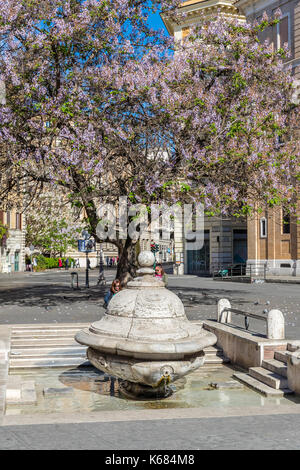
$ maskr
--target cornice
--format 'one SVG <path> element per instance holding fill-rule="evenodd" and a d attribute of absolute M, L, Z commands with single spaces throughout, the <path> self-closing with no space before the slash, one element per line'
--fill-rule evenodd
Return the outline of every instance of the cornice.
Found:
<path fill-rule="evenodd" d="M 191 1 L 184 2 L 180 8 L 183 13 L 185 13 L 185 17 L 183 21 L 177 23 L 173 21 L 171 21 L 165 16 L 161 14 L 162 21 L 163 21 L 170 35 L 174 35 L 176 25 L 180 25 L 191 24 L 197 19 L 201 19 L 200 15 L 204 13 L 210 14 L 214 11 L 221 10 L 225 17 L 229 16 L 237 18 L 243 20 L 245 20 L 244 16 L 240 14 L 236 6 L 232 4 L 232 0 L 190 0 Z"/>

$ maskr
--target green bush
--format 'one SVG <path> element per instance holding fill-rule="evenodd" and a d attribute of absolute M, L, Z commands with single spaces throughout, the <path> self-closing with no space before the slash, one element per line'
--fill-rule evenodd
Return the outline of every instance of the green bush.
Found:
<path fill-rule="evenodd" d="M 53 258 L 49 257 L 49 258 L 42 255 L 37 255 L 35 257 L 37 261 L 37 266 L 36 271 L 41 271 L 47 269 L 54 269 L 59 267 L 59 258 Z M 62 263 L 63 263 L 63 267 L 65 267 L 66 257 L 61 257 Z M 69 258 L 69 266 L 70 268 L 72 261 L 75 265 L 75 261 L 73 258 Z"/>

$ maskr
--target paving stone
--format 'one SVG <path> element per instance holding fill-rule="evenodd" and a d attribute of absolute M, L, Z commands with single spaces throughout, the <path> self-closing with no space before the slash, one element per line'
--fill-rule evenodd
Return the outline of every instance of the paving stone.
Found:
<path fill-rule="evenodd" d="M 61 388 L 44 388 L 43 392 L 44 396 L 49 396 L 64 395 L 68 395 L 73 393 L 73 388 L 71 387 L 65 387 Z"/>

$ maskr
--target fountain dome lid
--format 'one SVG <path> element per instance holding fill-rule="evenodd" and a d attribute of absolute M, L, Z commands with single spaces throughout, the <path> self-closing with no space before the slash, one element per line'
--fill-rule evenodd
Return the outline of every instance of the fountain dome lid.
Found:
<path fill-rule="evenodd" d="M 144 251 L 139 255 L 138 260 L 140 268 L 137 272 L 138 276 L 132 281 L 128 282 L 127 288 L 114 295 L 109 304 L 107 311 L 108 315 L 120 317 L 149 318 L 157 319 L 168 318 L 185 318 L 184 306 L 178 296 L 165 288 L 165 284 L 161 280 L 154 277 L 153 265 L 155 260 L 154 255 L 149 251 Z"/>

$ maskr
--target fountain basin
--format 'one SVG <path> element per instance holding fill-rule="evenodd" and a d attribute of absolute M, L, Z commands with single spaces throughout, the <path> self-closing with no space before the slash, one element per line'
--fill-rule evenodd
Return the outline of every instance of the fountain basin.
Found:
<path fill-rule="evenodd" d="M 87 356 L 90 361 L 96 368 L 130 382 L 142 384 L 155 388 L 160 386 L 164 381 L 168 384 L 178 379 L 195 370 L 204 364 L 205 356 L 204 352 L 202 351 L 181 361 L 172 360 L 166 361 L 145 361 L 132 358 L 127 356 L 122 357 L 104 354 L 99 351 L 89 348 L 87 352 Z"/>

